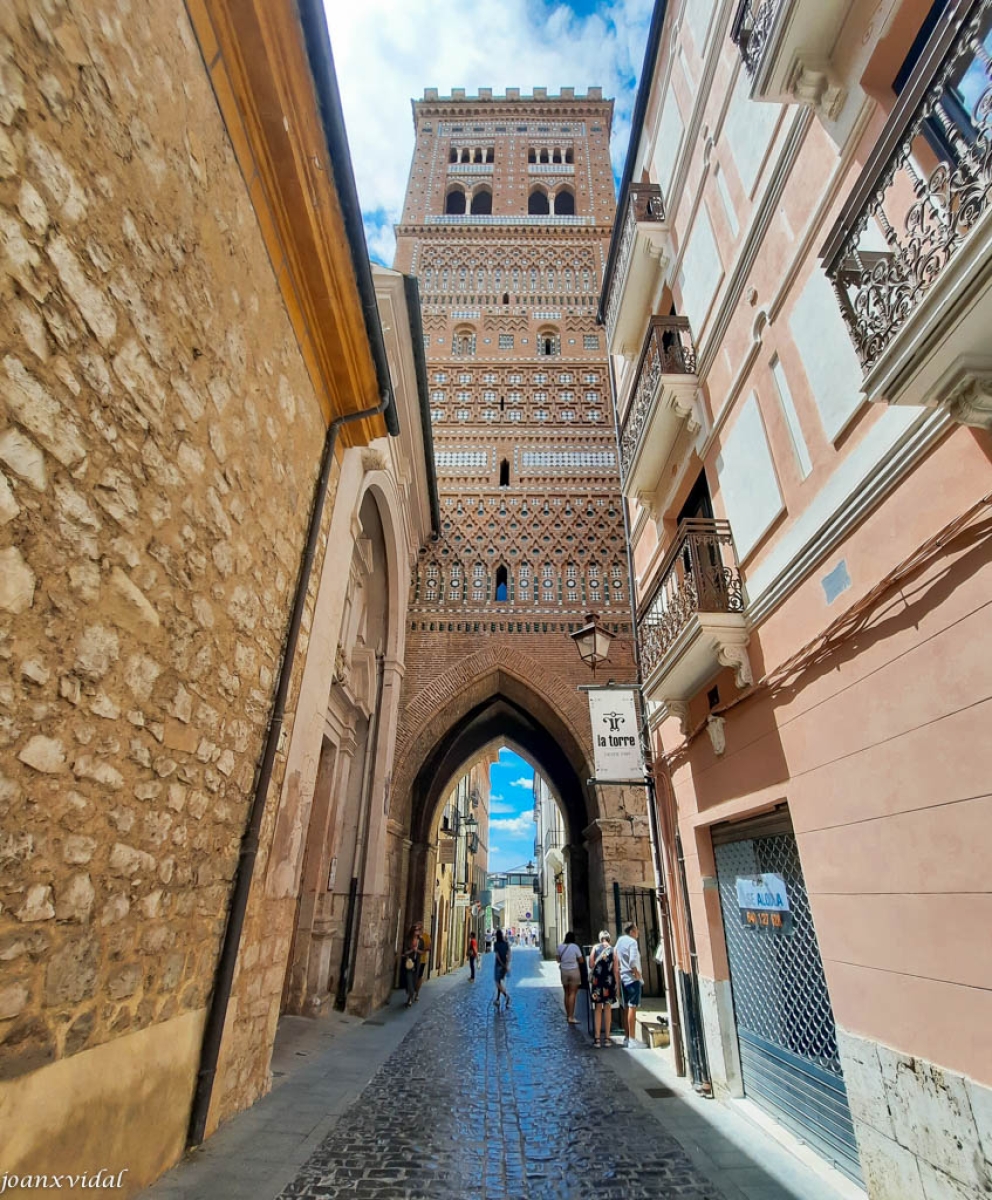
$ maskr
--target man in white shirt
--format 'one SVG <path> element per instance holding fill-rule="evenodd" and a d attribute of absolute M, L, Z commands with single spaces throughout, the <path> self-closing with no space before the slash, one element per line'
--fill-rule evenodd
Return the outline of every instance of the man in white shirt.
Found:
<path fill-rule="evenodd" d="M 615 949 L 615 956 L 621 989 L 625 1006 L 625 1036 L 623 1044 L 627 1048 L 632 1042 L 636 1045 L 636 1011 L 640 1003 L 642 990 L 641 958 L 637 938 L 639 933 L 635 922 L 630 922 L 624 926 L 624 934 L 618 939 Z"/>

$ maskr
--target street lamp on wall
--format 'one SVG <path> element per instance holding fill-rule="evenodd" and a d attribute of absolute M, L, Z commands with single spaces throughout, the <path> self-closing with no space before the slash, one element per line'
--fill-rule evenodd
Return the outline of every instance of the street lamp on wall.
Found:
<path fill-rule="evenodd" d="M 597 664 L 607 659 L 611 643 L 616 636 L 600 624 L 598 615 L 590 612 L 586 617 L 587 624 L 570 635 L 576 646 L 581 659 L 591 667 L 594 675 Z"/>

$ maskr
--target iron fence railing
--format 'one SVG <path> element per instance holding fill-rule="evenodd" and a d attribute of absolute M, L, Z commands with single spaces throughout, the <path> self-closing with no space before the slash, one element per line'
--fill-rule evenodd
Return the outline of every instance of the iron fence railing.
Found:
<path fill-rule="evenodd" d="M 898 331 L 962 249 L 992 202 L 992 0 L 953 0 L 947 15 L 937 26 L 823 248 L 824 266 L 865 373 L 874 365 Z"/>
<path fill-rule="evenodd" d="M 743 613 L 745 609 L 744 590 L 729 521 L 702 518 L 689 518 L 680 523 L 675 540 L 662 564 L 657 585 L 644 604 L 637 624 L 643 672 L 648 676 L 661 661 L 684 628 L 695 615 L 702 613 Z"/>
<path fill-rule="evenodd" d="M 620 457 L 622 474 L 626 476 L 636 453 L 660 379 L 665 374 L 692 375 L 696 374 L 696 351 L 688 318 L 681 316 L 652 316 L 630 390 L 630 399 L 623 414 L 620 432 Z"/>

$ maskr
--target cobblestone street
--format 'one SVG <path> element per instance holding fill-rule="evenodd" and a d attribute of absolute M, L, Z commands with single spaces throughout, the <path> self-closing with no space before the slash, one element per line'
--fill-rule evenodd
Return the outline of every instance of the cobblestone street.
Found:
<path fill-rule="evenodd" d="M 511 1009 L 494 1013 L 488 958 L 475 986 L 461 979 L 416 1025 L 378 1071 L 368 1087 L 280 1196 L 287 1198 L 376 1197 L 434 1200 L 516 1200 L 593 1195 L 601 1200 L 671 1197 L 706 1200 L 748 1196 L 767 1199 L 832 1195 L 812 1175 L 801 1191 L 784 1190 L 777 1182 L 724 1143 L 714 1154 L 709 1172 L 697 1153 L 695 1160 L 611 1067 L 648 1054 L 647 1050 L 593 1049 L 583 1023 L 569 1028 L 564 1022 L 553 964 L 542 964 L 536 951 L 517 950 L 514 962 Z M 672 1113 L 685 1107 L 677 1098 L 659 1102 Z M 743 1189 L 733 1180 L 735 1166 Z"/>

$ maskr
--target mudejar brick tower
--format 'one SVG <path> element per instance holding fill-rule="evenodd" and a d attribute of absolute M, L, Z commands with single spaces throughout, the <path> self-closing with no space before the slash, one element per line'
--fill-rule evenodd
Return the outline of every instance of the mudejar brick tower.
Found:
<path fill-rule="evenodd" d="M 430 914 L 425 882 L 432 877 L 429 827 L 441 790 L 466 758 L 498 737 L 533 759 L 556 790 L 568 827 L 567 857 L 576 928 L 592 929 L 602 918 L 611 881 L 648 882 L 642 825 L 643 797 L 587 785 L 592 772 L 586 699 L 577 686 L 592 681 L 568 637 L 593 610 L 616 635 L 608 675 L 619 681 L 633 676 L 627 572 L 604 334 L 596 323 L 597 300 L 616 208 L 609 145 L 612 104 L 598 88 L 552 95 L 537 87 L 532 95 L 427 91 L 413 106 L 416 146 L 397 243 L 396 266 L 419 279 L 443 535 L 416 563 L 412 573 L 403 710 L 390 805 L 393 853 L 408 861 L 407 907 Z"/>

